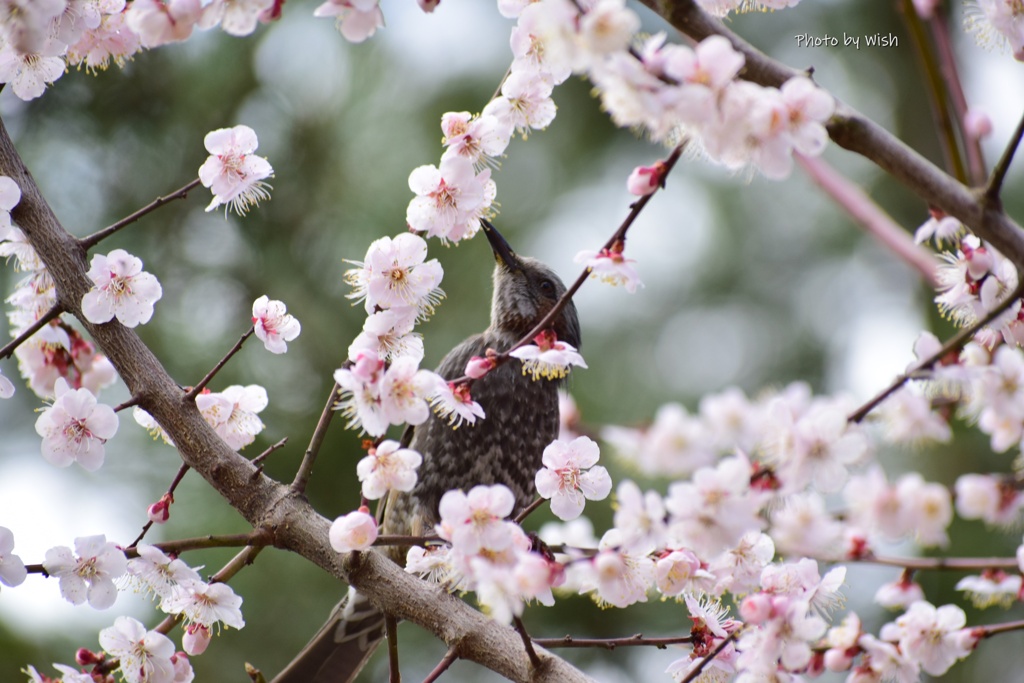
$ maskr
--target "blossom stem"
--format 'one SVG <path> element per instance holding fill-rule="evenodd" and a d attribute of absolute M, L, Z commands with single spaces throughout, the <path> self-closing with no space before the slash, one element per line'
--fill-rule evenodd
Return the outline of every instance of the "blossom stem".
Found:
<path fill-rule="evenodd" d="M 1024 630 L 1024 620 L 1019 620 L 1000 624 L 995 624 L 975 627 L 983 632 L 982 637 L 988 637 L 1008 632 Z"/>
<path fill-rule="evenodd" d="M 428 675 L 422 683 L 434 683 L 454 662 L 459 656 L 455 647 L 451 647 L 438 664 Z"/>
<path fill-rule="evenodd" d="M 985 200 L 994 206 L 998 206 L 1000 202 L 999 197 L 1004 179 L 1008 171 L 1016 151 L 1024 134 L 1024 114 L 1021 118 L 1000 159 L 994 168 L 986 185 L 984 193 Z"/>
<path fill-rule="evenodd" d="M 29 327 L 10 342 L 0 349 L 0 359 L 5 359 L 10 357 L 18 346 L 25 342 L 41 329 L 64 312 L 63 307 L 58 303 L 53 306 Z"/>
<path fill-rule="evenodd" d="M 214 377 L 241 348 L 244 343 L 254 332 L 255 328 L 251 327 L 248 331 L 243 334 L 240 338 L 224 357 L 214 366 L 208 374 L 185 395 L 185 401 L 194 400 Z"/>
<path fill-rule="evenodd" d="M 613 650 L 618 647 L 639 646 L 651 646 L 661 649 L 665 649 L 670 645 L 692 643 L 692 636 L 687 636 L 652 638 L 645 638 L 640 632 L 631 636 L 619 638 L 576 638 L 570 635 L 559 638 L 534 638 L 533 642 L 541 647 L 550 648 L 566 647 L 571 648 L 598 648 Z"/>
<path fill-rule="evenodd" d="M 524 509 L 515 517 L 514 522 L 517 524 L 522 524 L 526 517 L 533 513 L 536 510 L 544 503 L 546 499 L 539 497 Z"/>
<path fill-rule="evenodd" d="M 252 464 L 260 465 L 271 453 L 284 447 L 287 443 L 289 437 L 285 437 L 274 444 L 270 446 L 265 450 L 251 460 Z M 257 476 L 263 470 L 260 466 L 253 476 Z"/>
<path fill-rule="evenodd" d="M 379 535 L 373 544 L 377 546 L 396 546 L 394 545 L 424 546 L 424 547 L 441 539 L 436 535 L 433 534 L 425 536 L 401 535 Z"/>
<path fill-rule="evenodd" d="M 123 228 L 164 205 L 176 199 L 184 199 L 190 191 L 200 185 L 201 180 L 197 177 L 181 188 L 167 195 L 158 197 L 149 204 L 141 208 L 128 216 L 97 232 L 78 240 L 80 246 L 87 250 L 106 238 Z"/>
<path fill-rule="evenodd" d="M 385 617 L 385 629 L 389 661 L 389 679 L 390 683 L 401 683 L 401 676 L 399 664 L 397 633 L 397 621 L 394 616 L 387 614 Z"/>
<path fill-rule="evenodd" d="M 304 493 L 313 469 L 314 464 L 327 432 L 331 420 L 336 412 L 333 407 L 340 387 L 336 382 L 332 388 L 325 406 L 311 438 L 295 476 L 291 484 L 291 488 L 298 493 Z"/>
<path fill-rule="evenodd" d="M 539 669 L 542 663 L 533 646 L 533 643 L 520 616 L 513 616 L 513 622 L 516 630 L 519 634 L 523 642 L 525 649 L 530 660 L 531 664 L 534 669 Z"/>
<path fill-rule="evenodd" d="M 896 378 L 890 385 L 847 417 L 849 422 L 859 423 L 875 408 L 917 373 L 930 368 L 949 353 L 958 350 L 974 336 L 982 328 L 997 317 L 1010 305 L 1024 294 L 1024 281 L 1022 281 L 1010 295 L 989 312 L 980 320 L 969 327 L 962 330 L 947 342 L 936 352 L 921 361 Z"/>

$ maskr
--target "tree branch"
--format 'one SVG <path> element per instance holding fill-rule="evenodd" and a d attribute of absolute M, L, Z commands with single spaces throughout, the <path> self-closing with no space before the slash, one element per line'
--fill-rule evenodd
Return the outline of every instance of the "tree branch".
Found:
<path fill-rule="evenodd" d="M 201 182 L 199 178 L 196 178 L 184 186 L 168 195 L 156 198 L 154 201 L 104 229 L 83 238 L 78 242 L 83 249 L 88 250 L 102 240 L 164 205 L 174 200 L 185 198 L 190 191 L 198 186 Z"/>

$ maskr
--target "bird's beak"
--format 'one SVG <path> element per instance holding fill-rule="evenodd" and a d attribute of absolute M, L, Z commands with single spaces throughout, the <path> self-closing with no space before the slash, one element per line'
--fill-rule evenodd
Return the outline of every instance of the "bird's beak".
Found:
<path fill-rule="evenodd" d="M 480 219 L 483 229 L 495 255 L 495 260 L 503 265 L 509 270 L 519 270 L 521 267 L 519 260 L 506 240 L 497 230 L 492 223 L 485 219 Z"/>

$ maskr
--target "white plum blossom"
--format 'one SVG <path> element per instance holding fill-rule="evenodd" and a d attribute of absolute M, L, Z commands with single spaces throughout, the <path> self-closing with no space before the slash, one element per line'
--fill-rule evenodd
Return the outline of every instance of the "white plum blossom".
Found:
<path fill-rule="evenodd" d="M 231 385 L 218 394 L 214 393 L 206 394 L 207 409 L 200 408 L 207 420 L 222 439 L 234 450 L 238 450 L 252 443 L 257 435 L 264 429 L 264 424 L 257 415 L 268 406 L 269 401 L 265 388 L 259 385 Z"/>
<path fill-rule="evenodd" d="M 271 9 L 274 4 L 275 0 L 214 0 L 205 5 L 198 26 L 202 29 L 207 29 L 219 25 L 225 33 L 235 36 L 246 36 L 254 32 L 259 22 L 261 14 Z"/>
<path fill-rule="evenodd" d="M 841 549 L 845 530 L 843 524 L 835 519 L 826 509 L 825 502 L 821 495 L 813 491 L 791 495 L 785 498 L 784 506 L 772 512 L 770 534 L 780 554 L 812 556 L 819 554 L 823 548 Z"/>
<path fill-rule="evenodd" d="M 295 339 L 301 333 L 301 324 L 292 315 L 288 314 L 286 306 L 282 301 L 271 300 L 264 294 L 254 301 L 252 308 L 252 320 L 256 337 L 261 340 L 268 351 L 277 354 L 285 353 L 287 349 L 287 342 Z"/>
<path fill-rule="evenodd" d="M 427 400 L 437 392 L 439 385 L 443 380 L 432 371 L 418 369 L 419 362 L 409 357 L 403 357 L 395 360 L 382 376 L 380 383 L 380 403 L 383 417 L 392 424 L 406 423 L 412 425 L 422 424 L 430 416 Z"/>
<path fill-rule="evenodd" d="M 384 18 L 379 6 L 379 0 L 328 0 L 314 10 L 314 17 L 337 17 L 336 26 L 338 30 L 345 39 L 353 43 L 361 43 L 373 35 L 377 29 L 384 26 Z"/>
<path fill-rule="evenodd" d="M 378 537 L 378 529 L 374 517 L 370 515 L 368 507 L 362 506 L 357 510 L 335 519 L 329 530 L 329 542 L 335 551 L 341 553 L 363 550 L 370 547 Z"/>
<path fill-rule="evenodd" d="M 385 237 L 375 240 L 369 247 L 364 262 L 351 262 L 359 267 L 346 271 L 345 280 L 355 290 L 346 297 L 358 301 L 365 300 L 365 309 L 369 315 L 379 308 L 411 307 L 417 310 L 419 319 L 428 318 L 444 295 L 439 286 L 443 276 L 443 269 L 436 259 L 426 261 L 427 245 L 424 239 L 412 233 L 402 233 L 393 238 Z"/>
<path fill-rule="evenodd" d="M 582 591 L 595 590 L 595 599 L 599 604 L 607 603 L 619 608 L 623 608 L 635 603 L 647 601 L 647 591 L 655 581 L 655 562 L 643 551 L 630 552 L 622 549 L 622 535 L 620 530 L 613 528 L 606 532 L 599 544 L 599 552 L 590 563 L 591 573 Z"/>
<path fill-rule="evenodd" d="M 454 548 L 465 555 L 472 555 L 483 549 L 498 551 L 505 550 L 514 539 L 507 531 L 504 520 L 512 513 L 515 502 L 512 492 L 504 485 L 485 486 L 479 485 L 472 488 L 467 494 L 459 490 L 448 491 L 442 497 L 439 504 L 440 521 L 437 526 L 437 532 L 440 537 L 451 542 Z"/>
<path fill-rule="evenodd" d="M 164 612 L 174 615 L 180 614 L 184 616 L 186 623 L 197 624 L 210 628 L 221 623 L 226 627 L 240 629 L 245 626 L 240 607 L 243 599 L 236 594 L 230 586 L 222 582 L 184 581 L 172 587 L 171 594 L 163 599 L 160 606 Z"/>
<path fill-rule="evenodd" d="M 904 572 L 896 581 L 885 583 L 878 588 L 873 598 L 875 603 L 887 609 L 906 608 L 912 604 L 924 600 L 924 592 L 922 586 L 909 578 Z"/>
<path fill-rule="evenodd" d="M 384 362 L 378 358 L 376 354 L 361 354 L 350 368 L 338 368 L 332 376 L 339 387 L 339 399 L 333 408 L 348 417 L 347 428 L 359 426 L 362 431 L 374 436 L 381 436 L 387 430 L 389 423 L 382 410 L 380 393 L 380 381 L 384 374 Z"/>
<path fill-rule="evenodd" d="M 979 575 L 970 575 L 963 578 L 956 584 L 955 590 L 964 591 L 974 606 L 980 609 L 998 605 L 1007 610 L 1017 600 L 1022 588 L 1022 576 L 1018 573 L 1009 574 L 1001 570 L 988 570 Z"/>
<path fill-rule="evenodd" d="M 948 442 L 952 437 L 952 431 L 947 421 L 937 412 L 933 410 L 929 398 L 905 386 L 887 398 L 880 408 L 886 429 L 885 438 L 891 442 L 916 444 L 927 441 Z"/>
<path fill-rule="evenodd" d="M 902 654 L 912 661 L 918 663 L 925 672 L 933 676 L 942 676 L 958 660 L 969 655 L 973 647 L 966 647 L 961 631 L 965 627 L 966 617 L 962 609 L 955 605 L 944 605 L 937 608 L 926 601 L 914 602 L 896 621 L 883 626 L 880 635 L 883 640 L 897 643 Z"/>
<path fill-rule="evenodd" d="M 954 217 L 949 216 L 938 210 L 931 210 L 929 219 L 915 230 L 914 242 L 920 244 L 933 239 L 937 247 L 942 247 L 946 242 L 955 243 L 965 229 L 960 221 Z"/>
<path fill-rule="evenodd" d="M 434 412 L 443 420 L 447 420 L 454 430 L 464 423 L 475 425 L 477 419 L 485 419 L 485 413 L 481 405 L 472 399 L 469 384 L 439 381 L 436 385 L 431 401 Z"/>
<path fill-rule="evenodd" d="M 62 546 L 51 548 L 46 552 L 43 567 L 49 575 L 58 578 L 61 595 L 75 606 L 87 601 L 96 609 L 106 609 L 113 605 L 117 596 L 117 588 L 113 580 L 125 573 L 127 566 L 125 555 L 115 544 L 107 541 L 104 535 L 75 538 L 75 554 L 69 548 Z"/>
<path fill-rule="evenodd" d="M 494 115 L 501 124 L 517 131 L 525 138 L 531 129 L 538 130 L 546 128 L 556 116 L 556 107 L 551 97 L 553 85 L 550 81 L 522 71 L 512 71 L 502 84 L 500 96 L 490 101 L 485 107 L 481 115 Z"/>
<path fill-rule="evenodd" d="M 958 478 L 954 486 L 956 511 L 963 519 L 980 519 L 989 524 L 1009 527 L 1014 525 L 1019 521 L 1021 508 L 1024 507 L 1024 498 L 1013 481 L 992 475 L 966 474 Z"/>
<path fill-rule="evenodd" d="M 48 38 L 53 23 L 65 9 L 65 0 L 4 0 L 0 5 L 0 37 L 3 43 L 12 45 L 19 53 L 30 53 L 38 51 Z"/>
<path fill-rule="evenodd" d="M 9 83 L 15 95 L 22 100 L 28 101 L 37 98 L 43 94 L 47 86 L 59 79 L 65 73 L 65 64 L 57 53 L 60 48 L 51 41 L 39 52 L 26 54 L 20 53 L 11 46 L 6 44 L 0 47 L 0 83 Z"/>
<path fill-rule="evenodd" d="M 666 514 L 663 498 L 655 491 L 642 492 L 635 482 L 627 479 L 620 482 L 616 490 L 616 506 L 613 520 L 614 527 L 622 531 L 624 538 L 624 543 L 627 548 L 639 547 L 660 549 L 665 546 L 667 531 L 665 520 Z"/>
<path fill-rule="evenodd" d="M 40 414 L 35 423 L 36 432 L 42 437 L 42 455 L 49 462 L 59 467 L 67 467 L 74 461 L 88 471 L 95 471 L 104 463 L 104 443 L 116 434 L 118 427 L 118 418 L 110 406 L 98 403 L 94 395 L 87 389 L 71 389 L 62 377 L 55 382 L 55 402 Z"/>
<path fill-rule="evenodd" d="M 484 169 L 477 174 L 473 161 L 464 156 L 454 155 L 443 157 L 438 168 L 432 165 L 420 166 L 411 172 L 408 181 L 409 187 L 417 196 L 413 198 L 407 208 L 406 219 L 411 231 L 425 232 L 427 237 L 438 237 L 445 243 L 449 241 L 455 243 L 473 237 L 481 227 L 480 220 L 488 218 L 493 214 L 492 205 L 496 195 L 496 184 L 490 178 L 490 169 Z"/>
<path fill-rule="evenodd" d="M 400 357 L 410 357 L 422 362 L 425 352 L 421 334 L 412 332 L 418 316 L 418 309 L 412 306 L 396 306 L 391 308 L 371 313 L 364 322 L 362 331 L 349 346 L 348 355 L 349 360 L 356 361 L 361 353 L 373 353 L 382 361 L 394 360 Z"/>
<path fill-rule="evenodd" d="M 199 20 L 202 12 L 201 0 L 134 0 L 128 8 L 125 14 L 126 25 L 131 31 L 139 36 L 144 47 L 150 48 L 173 42 L 183 41 L 190 37 L 194 28 Z"/>
<path fill-rule="evenodd" d="M 619 427 L 607 427 L 601 436 L 614 446 L 620 457 L 646 474 L 664 476 L 685 476 L 704 466 L 712 465 L 716 456 L 712 434 L 702 420 L 692 415 L 681 404 L 669 403 L 661 406 L 656 412 L 653 423 L 644 431 Z"/>
<path fill-rule="evenodd" d="M 598 278 L 603 282 L 616 286 L 622 285 L 630 293 L 635 293 L 637 289 L 644 286 L 640 280 L 634 267 L 630 265 L 636 261 L 632 259 L 626 259 L 623 254 L 620 241 L 617 245 L 618 249 L 614 246 L 610 249 L 603 249 L 599 251 L 582 251 L 577 254 L 574 261 L 584 265 L 590 272 L 592 278 Z"/>
<path fill-rule="evenodd" d="M 141 543 L 135 548 L 139 556 L 128 561 L 126 571 L 133 583 L 146 592 L 151 592 L 162 599 L 170 597 L 176 587 L 188 583 L 201 581 L 201 575 L 179 558 L 170 558 L 160 549 L 151 545 Z"/>
<path fill-rule="evenodd" d="M 422 456 L 416 451 L 401 447 L 397 441 L 385 440 L 374 448 L 371 448 L 367 455 L 357 463 L 357 475 L 362 485 L 362 494 L 366 499 L 375 500 L 381 498 L 390 490 L 394 490 L 406 492 L 411 491 L 417 480 L 416 470 L 422 462 Z"/>
<path fill-rule="evenodd" d="M 210 155 L 200 168 L 198 174 L 203 186 L 209 188 L 214 196 L 206 211 L 210 211 L 222 205 L 240 215 L 244 215 L 252 205 L 258 205 L 259 201 L 269 199 L 270 186 L 263 181 L 273 175 L 273 169 L 266 158 L 253 154 L 259 143 L 255 131 L 248 126 L 239 125 L 232 128 L 217 129 L 208 133 L 204 138 L 204 144 Z"/>
<path fill-rule="evenodd" d="M 446 148 L 442 159 L 453 156 L 460 156 L 469 159 L 478 169 L 484 164 L 493 164 L 495 159 L 504 152 L 510 141 L 511 129 L 501 125 L 495 116 L 474 116 L 467 112 L 447 112 L 442 116 L 441 127 L 444 134 L 443 144 Z"/>
<path fill-rule="evenodd" d="M 995 45 L 1004 45 L 1009 47 L 1015 59 L 1024 62 L 1024 10 L 1016 0 L 976 0 L 969 5 L 964 17 L 965 26 L 967 30 L 975 34 L 978 43 L 984 46 Z"/>
<path fill-rule="evenodd" d="M 119 660 L 121 673 L 126 683 L 173 683 L 175 676 L 171 658 L 175 652 L 174 643 L 164 635 L 156 631 L 147 631 L 142 623 L 131 617 L 121 616 L 115 619 L 114 625 L 100 631 L 99 642 L 104 649 L 111 657 Z"/>
<path fill-rule="evenodd" d="M 552 512 L 559 518 L 566 521 L 579 517 L 584 508 L 585 500 L 603 500 L 610 493 L 612 481 L 605 467 L 596 464 L 600 456 L 598 445 L 588 437 L 582 436 L 568 443 L 555 440 L 545 448 L 542 456 L 543 468 L 537 472 L 535 479 L 537 490 L 542 498 L 550 499 Z"/>
<path fill-rule="evenodd" d="M 510 351 L 509 355 L 522 361 L 522 370 L 524 375 L 531 374 L 534 380 L 541 378 L 550 379 L 562 379 L 568 375 L 572 366 L 587 367 L 583 358 L 572 345 L 558 340 L 553 331 L 545 329 L 534 338 L 534 344 L 524 345 Z"/>
<path fill-rule="evenodd" d="M 680 595 L 685 591 L 689 593 L 696 592 L 701 592 L 702 585 L 714 582 L 715 576 L 707 570 L 702 568 L 702 563 L 695 553 L 687 549 L 678 549 L 664 552 L 657 560 L 655 566 L 655 585 L 663 595 L 671 597 Z"/>
<path fill-rule="evenodd" d="M 12 397 L 15 392 L 15 388 L 12 382 L 0 372 L 0 399 L 6 399 Z"/>
<path fill-rule="evenodd" d="M 11 587 L 20 585 L 27 576 L 27 570 L 19 555 L 13 554 L 14 544 L 14 535 L 10 529 L 0 526 L 0 582 Z"/>
<path fill-rule="evenodd" d="M 131 328 L 147 323 L 153 315 L 155 302 L 162 298 L 162 289 L 155 276 L 142 270 L 143 261 L 121 249 L 116 249 L 105 255 L 94 255 L 87 274 L 94 284 L 93 288 L 83 296 L 81 304 L 83 313 L 88 321 L 94 323 L 106 323 L 115 317 L 124 325 Z"/>

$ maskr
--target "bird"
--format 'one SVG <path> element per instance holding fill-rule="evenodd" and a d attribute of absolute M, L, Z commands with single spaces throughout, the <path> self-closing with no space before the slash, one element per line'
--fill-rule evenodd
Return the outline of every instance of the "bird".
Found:
<path fill-rule="evenodd" d="M 557 438 L 560 424 L 558 390 L 564 380 L 560 378 L 534 378 L 525 372 L 521 360 L 510 358 L 471 384 L 472 397 L 485 411 L 485 419 L 453 430 L 447 420 L 433 414 L 423 424 L 407 428 L 402 442 L 422 455 L 416 486 L 409 493 L 390 492 L 380 531 L 384 534 L 421 535 L 431 532 L 439 520 L 438 508 L 441 497 L 451 489 L 470 490 L 473 486 L 503 484 L 511 490 L 516 501 L 513 516 L 535 500 L 535 474 L 542 466 L 543 449 Z M 536 259 L 518 255 L 491 222 L 484 220 L 481 225 L 494 254 L 493 289 L 489 325 L 483 332 L 467 338 L 443 357 L 435 372 L 448 380 L 463 376 L 468 362 L 475 356 L 485 357 L 489 349 L 505 352 L 531 332 L 568 290 L 553 269 Z M 354 680 L 385 636 L 384 615 L 352 587 L 318 632 L 272 683 L 347 683 Z M 576 308 L 571 298 L 549 324 L 557 339 L 579 349 L 582 334 Z M 404 549 L 389 549 L 389 557 L 403 565 Z"/>

